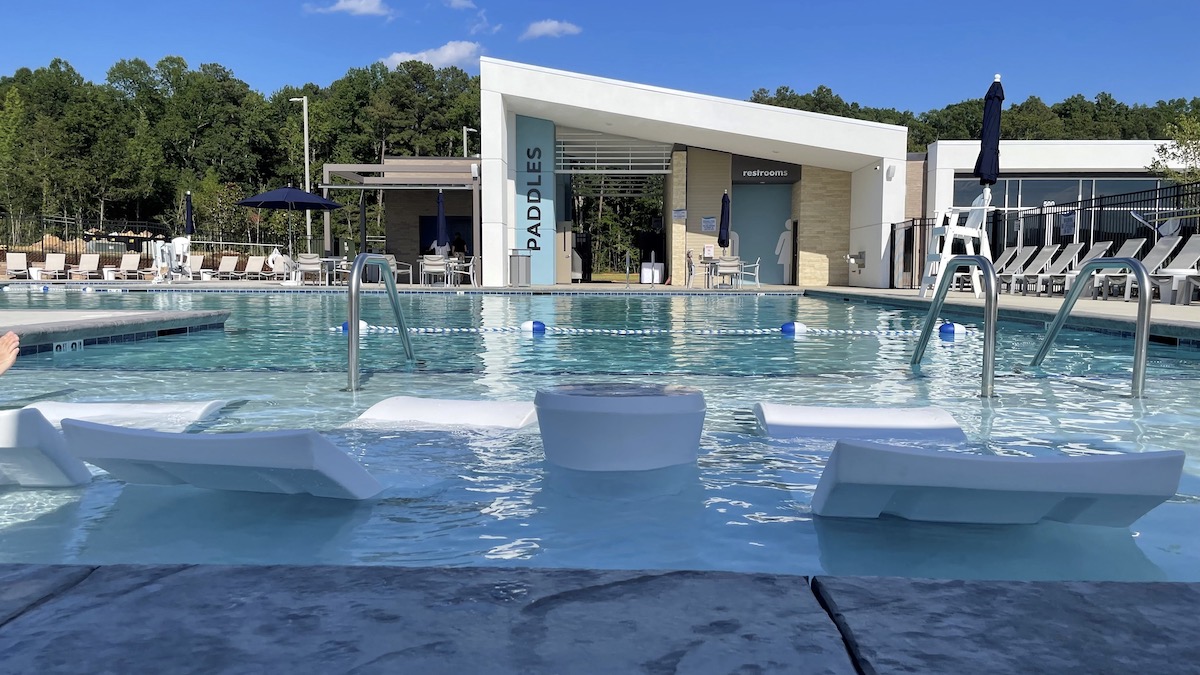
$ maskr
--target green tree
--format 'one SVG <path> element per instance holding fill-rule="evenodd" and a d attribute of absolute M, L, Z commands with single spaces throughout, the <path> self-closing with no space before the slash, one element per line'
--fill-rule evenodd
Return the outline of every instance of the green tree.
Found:
<path fill-rule="evenodd" d="M 1190 183 L 1200 181 L 1200 113 L 1190 113 L 1179 117 L 1176 121 L 1166 124 L 1166 132 L 1171 141 L 1156 147 L 1156 158 L 1147 169 L 1178 184 Z"/>

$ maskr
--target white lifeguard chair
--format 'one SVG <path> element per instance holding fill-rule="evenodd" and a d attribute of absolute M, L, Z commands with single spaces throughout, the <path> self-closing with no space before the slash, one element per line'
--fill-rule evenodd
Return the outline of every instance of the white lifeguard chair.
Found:
<path fill-rule="evenodd" d="M 930 239 L 924 274 L 921 281 L 921 297 L 925 297 L 937 283 L 939 273 L 953 256 L 952 249 L 955 239 L 963 241 L 967 255 L 980 255 L 990 259 L 990 248 L 985 223 L 991 200 L 991 187 L 985 186 L 981 194 L 975 199 L 970 207 L 952 207 L 943 214 L 935 212 L 935 220 L 936 226 L 931 229 Z M 974 270 L 971 274 L 972 288 L 976 298 L 980 297 L 980 271 Z M 960 216 L 965 213 L 966 217 L 964 224 L 959 224 Z"/>

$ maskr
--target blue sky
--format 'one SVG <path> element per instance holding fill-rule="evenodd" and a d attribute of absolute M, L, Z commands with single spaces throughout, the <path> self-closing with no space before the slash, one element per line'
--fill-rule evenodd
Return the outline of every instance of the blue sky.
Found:
<path fill-rule="evenodd" d="M 870 106 L 925 111 L 983 95 L 995 72 L 1002 73 L 1009 105 L 1036 94 L 1049 104 L 1079 92 L 1090 98 L 1104 90 L 1127 104 L 1200 96 L 1200 75 L 1193 45 L 1195 26 L 1200 25 L 1200 1 L 1164 0 L 1150 4 L 1111 1 L 1011 0 L 991 4 L 934 0 L 906 2 L 867 0 L 692 0 L 573 0 L 177 0 L 7 0 L 0 56 L 0 75 L 11 75 L 18 67 L 39 67 L 60 56 L 91 81 L 103 81 L 108 68 L 120 59 L 141 58 L 152 64 L 165 55 L 180 55 L 193 67 L 216 61 L 266 96 L 286 84 L 329 84 L 353 67 L 413 57 L 441 66 L 456 65 L 477 75 L 479 55 L 743 100 L 756 88 L 786 85 L 803 94 L 824 83 L 847 100 Z"/>

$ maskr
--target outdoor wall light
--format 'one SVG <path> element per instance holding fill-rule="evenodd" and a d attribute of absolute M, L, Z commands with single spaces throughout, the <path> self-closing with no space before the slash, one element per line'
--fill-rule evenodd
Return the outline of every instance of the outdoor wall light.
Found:
<path fill-rule="evenodd" d="M 892 181 L 896 173 L 896 169 L 895 165 L 890 165 L 887 169 L 885 173 L 885 179 L 888 181 Z"/>

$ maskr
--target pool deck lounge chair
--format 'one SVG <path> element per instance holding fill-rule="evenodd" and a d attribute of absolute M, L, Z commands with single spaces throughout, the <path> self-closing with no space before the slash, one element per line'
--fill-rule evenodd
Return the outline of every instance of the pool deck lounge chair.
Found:
<path fill-rule="evenodd" d="M 1093 288 L 1093 299 L 1098 294 L 1106 301 L 1114 289 L 1123 289 L 1126 302 L 1130 299 L 1133 285 L 1130 281 L 1133 277 L 1132 273 L 1123 268 L 1115 271 L 1105 271 L 1097 273 Z M 1163 236 L 1141 260 L 1149 274 L 1156 274 L 1181 241 L 1181 237 L 1177 235 Z"/>
<path fill-rule="evenodd" d="M 1070 267 L 1074 266 L 1079 253 L 1084 245 L 1081 241 L 1066 246 L 1058 256 L 1041 271 L 1025 271 L 1014 281 L 1021 286 L 1023 295 L 1028 295 L 1029 287 L 1033 286 L 1036 295 L 1040 295 L 1042 286 L 1047 283 L 1052 275 L 1062 274 Z"/>
<path fill-rule="evenodd" d="M 1059 248 L 1058 244 L 1052 244 L 1042 248 L 1026 263 L 1010 271 L 1006 271 L 997 275 L 998 280 L 1001 290 L 1007 286 L 1011 293 L 1015 294 L 1018 280 L 1025 274 L 1038 274 L 1043 272 Z"/>
<path fill-rule="evenodd" d="M 1114 254 L 1106 257 L 1135 257 L 1147 240 L 1143 238 L 1132 238 L 1126 240 Z M 1074 271 L 1064 274 L 1062 281 L 1064 295 L 1077 281 L 1078 272 Z M 1099 270 L 1088 274 L 1082 282 L 1094 288 L 1096 278 L 1106 270 Z M 1107 268 L 1108 271 L 1119 272 L 1121 268 Z M 1083 292 L 1087 292 L 1088 288 L 1084 287 Z"/>

